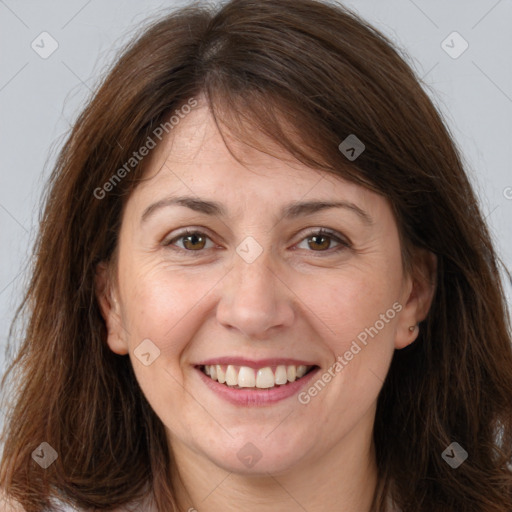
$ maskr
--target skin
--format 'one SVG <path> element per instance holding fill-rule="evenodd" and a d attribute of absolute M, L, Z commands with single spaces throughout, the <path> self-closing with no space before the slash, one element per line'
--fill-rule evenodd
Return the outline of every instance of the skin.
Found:
<path fill-rule="evenodd" d="M 272 149 L 274 157 L 225 136 L 244 166 L 229 153 L 207 108 L 201 105 L 185 117 L 162 144 L 153 151 L 145 179 L 129 197 L 123 216 L 114 279 L 104 263 L 98 267 L 97 295 L 108 329 L 108 345 L 117 354 L 129 354 L 138 381 L 150 404 L 165 426 L 171 451 L 181 475 L 170 475 L 178 490 L 181 510 L 282 512 L 290 510 L 360 512 L 369 510 L 377 479 L 372 433 L 377 400 L 394 352 L 414 342 L 419 330 L 408 330 L 426 317 L 434 289 L 428 284 L 435 269 L 432 258 L 415 257 L 413 275 L 404 274 L 397 226 L 388 201 L 364 188 L 295 162 L 270 141 L 263 141 L 264 147 Z M 242 356 L 247 358 L 290 357 L 317 363 L 323 373 L 350 348 L 352 341 L 397 302 L 403 307 L 306 406 L 294 396 L 271 405 L 240 408 L 220 398 L 203 383 L 194 365 L 205 359 L 224 356 Z M 331 208 L 293 219 L 280 218 L 281 207 L 297 200 L 350 201 L 372 218 L 370 225 L 349 208 Z M 177 194 L 221 202 L 227 214 L 220 218 L 177 205 L 156 209 L 145 221 L 140 221 L 144 211 L 155 202 Z M 251 235 L 264 250 L 259 257 L 249 264 L 236 253 L 237 245 Z M 161 352 L 151 365 L 145 367 L 133 353 L 143 339 L 150 339 Z M 257 447 L 262 457 L 251 469 L 244 466 L 236 455 L 248 441 Z M 206 244 L 196 241 L 186 246 L 178 231 L 189 226 L 207 235 Z M 335 231 L 340 239 L 351 242 L 348 248 L 333 239 L 311 239 L 319 227 Z M 163 244 L 172 240 L 176 250 Z"/>

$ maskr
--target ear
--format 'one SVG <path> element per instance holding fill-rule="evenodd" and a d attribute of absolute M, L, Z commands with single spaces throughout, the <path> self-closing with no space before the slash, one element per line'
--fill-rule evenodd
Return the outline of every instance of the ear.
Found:
<path fill-rule="evenodd" d="M 95 292 L 101 312 L 107 328 L 107 342 L 111 350 L 117 354 L 124 355 L 128 354 L 128 345 L 126 337 L 126 332 L 122 324 L 122 320 L 119 302 L 117 296 L 117 292 L 111 280 L 107 262 L 102 262 L 97 265 L 95 275 Z"/>
<path fill-rule="evenodd" d="M 419 333 L 419 323 L 426 318 L 430 309 L 436 288 L 437 272 L 437 257 L 432 253 L 424 249 L 416 249 L 413 258 L 410 274 L 405 277 L 401 304 L 404 305 L 398 321 L 395 343 L 395 349 L 401 349 L 409 345 L 415 341 Z"/>

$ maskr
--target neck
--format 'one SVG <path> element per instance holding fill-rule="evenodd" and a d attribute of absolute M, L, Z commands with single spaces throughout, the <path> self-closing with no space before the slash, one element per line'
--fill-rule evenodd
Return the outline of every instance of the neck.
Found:
<path fill-rule="evenodd" d="M 220 510 L 227 512 L 288 512 L 292 510 L 305 510 L 312 512 L 331 510 L 339 512 L 370 512 L 374 494 L 377 486 L 377 468 L 372 433 L 373 422 L 364 422 L 359 423 L 337 443 L 319 456 L 307 457 L 287 471 L 273 474 L 244 475 L 233 473 L 218 466 L 210 460 L 176 441 L 172 442 L 173 456 L 180 474 L 173 479 L 181 512 L 193 512 L 197 509 L 201 512 L 212 512 Z"/>

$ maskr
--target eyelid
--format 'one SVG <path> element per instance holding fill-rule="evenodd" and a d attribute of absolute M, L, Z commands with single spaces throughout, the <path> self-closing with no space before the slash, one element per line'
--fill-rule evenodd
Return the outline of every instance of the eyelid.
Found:
<path fill-rule="evenodd" d="M 340 233 L 336 231 L 329 228 L 321 227 L 316 227 L 308 229 L 308 231 L 302 234 L 300 239 L 297 244 L 314 235 L 326 236 L 334 240 L 340 245 L 329 249 L 325 251 L 307 251 L 314 253 L 329 253 L 336 252 L 336 248 L 340 246 L 344 248 L 352 248 L 352 243 L 347 237 Z"/>
<path fill-rule="evenodd" d="M 166 236 L 162 242 L 162 245 L 168 245 L 172 242 L 185 236 L 194 234 L 203 235 L 209 239 L 213 241 L 213 237 L 211 236 L 210 232 L 207 228 L 199 226 L 193 226 L 180 229 L 175 233 L 170 236 Z"/>
<path fill-rule="evenodd" d="M 338 245 L 325 251 L 306 251 L 312 253 L 319 253 L 318 255 L 335 253 L 340 250 L 352 248 L 352 244 L 348 238 L 336 231 L 329 228 L 321 227 L 314 227 L 302 233 L 301 238 L 294 245 L 298 244 L 310 237 L 314 235 L 326 236 L 336 241 Z M 173 242 L 182 238 L 188 235 L 203 235 L 213 243 L 215 243 L 208 229 L 204 227 L 194 226 L 179 230 L 170 238 L 166 238 L 162 243 L 162 245 L 183 254 L 192 254 L 199 256 L 207 250 L 203 248 L 197 251 L 184 249 L 180 247 L 174 246 Z"/>

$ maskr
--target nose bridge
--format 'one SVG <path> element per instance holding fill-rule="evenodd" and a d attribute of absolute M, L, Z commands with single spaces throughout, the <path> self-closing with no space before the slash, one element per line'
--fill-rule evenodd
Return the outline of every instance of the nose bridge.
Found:
<path fill-rule="evenodd" d="M 289 325 L 293 319 L 293 309 L 286 287 L 277 276 L 276 263 L 269 247 L 262 248 L 260 254 L 255 257 L 253 242 L 249 240 L 240 244 L 235 255 L 232 269 L 224 283 L 221 298 L 217 310 L 217 318 L 222 325 L 239 330 L 248 337 L 257 338 L 265 337 L 270 329 L 275 327 Z M 253 252 L 252 257 L 247 259 L 244 255 Z"/>

